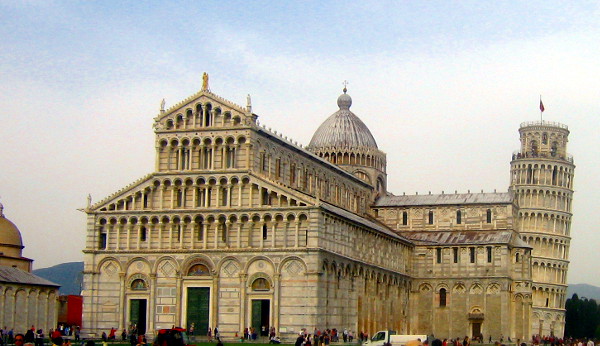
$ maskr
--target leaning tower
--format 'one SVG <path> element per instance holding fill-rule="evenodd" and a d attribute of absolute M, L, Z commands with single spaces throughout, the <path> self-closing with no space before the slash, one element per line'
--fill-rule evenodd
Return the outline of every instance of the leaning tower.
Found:
<path fill-rule="evenodd" d="M 522 123 L 519 130 L 521 145 L 521 150 L 513 154 L 511 165 L 511 189 L 519 206 L 518 217 L 518 225 L 521 236 L 532 248 L 532 299 L 531 334 L 545 336 L 554 335 L 562 338 L 564 331 L 568 260 L 570 240 L 570 232 L 574 168 L 573 158 L 566 152 L 569 132 L 567 125 L 545 121 Z"/>

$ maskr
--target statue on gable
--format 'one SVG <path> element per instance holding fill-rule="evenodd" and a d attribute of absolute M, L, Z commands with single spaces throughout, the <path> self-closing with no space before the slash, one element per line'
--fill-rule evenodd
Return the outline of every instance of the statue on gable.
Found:
<path fill-rule="evenodd" d="M 205 71 L 203 74 L 202 81 L 203 79 L 202 87 L 201 91 L 210 91 L 209 86 L 209 77 L 207 73 Z"/>

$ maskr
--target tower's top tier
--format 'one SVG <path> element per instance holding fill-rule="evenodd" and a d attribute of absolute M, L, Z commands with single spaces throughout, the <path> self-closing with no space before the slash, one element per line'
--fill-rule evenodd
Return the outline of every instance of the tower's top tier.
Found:
<path fill-rule="evenodd" d="M 542 121 L 525 122 L 521 124 L 519 129 L 521 145 L 521 150 L 516 154 L 517 158 L 542 158 L 558 160 L 565 160 L 573 163 L 572 157 L 567 154 L 567 147 L 569 131 L 567 126 L 560 123 L 541 120 Z"/>

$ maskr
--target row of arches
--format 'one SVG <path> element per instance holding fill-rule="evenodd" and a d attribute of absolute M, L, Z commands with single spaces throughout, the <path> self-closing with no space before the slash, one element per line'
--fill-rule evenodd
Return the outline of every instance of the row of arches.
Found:
<path fill-rule="evenodd" d="M 546 236 L 541 236 L 523 235 L 522 238 L 523 240 L 533 247 L 533 255 L 542 257 L 555 258 L 565 260 L 568 258 L 569 253 L 569 249 L 570 243 L 568 239 L 556 237 Z"/>
<path fill-rule="evenodd" d="M 257 140 L 255 148 L 258 153 L 256 164 L 256 171 L 268 179 L 302 191 L 310 195 L 358 213 L 366 212 L 371 189 L 361 183 L 357 183 L 352 177 L 345 177 L 342 170 L 315 163 L 308 160 L 302 160 L 301 156 L 286 152 L 284 148 L 262 140 Z"/>
<path fill-rule="evenodd" d="M 97 242 L 99 250 L 179 249 L 240 248 L 290 248 L 307 246 L 308 236 L 308 215 L 304 213 L 271 214 L 267 213 L 241 214 L 232 213 L 228 214 L 194 214 L 130 217 L 106 216 L 98 218 L 96 225 Z"/>
<path fill-rule="evenodd" d="M 567 192 L 537 189 L 524 189 L 516 188 L 516 193 L 518 204 L 521 208 L 532 208 L 549 209 L 570 212 L 572 203 L 572 192 Z"/>
<path fill-rule="evenodd" d="M 213 109 L 213 105 L 209 102 L 203 103 L 198 102 L 192 107 L 185 109 L 185 111 L 169 116 L 165 121 L 165 130 L 180 130 L 193 129 L 205 127 L 222 126 L 222 127 L 239 125 L 242 121 L 242 115 L 236 113 L 229 110 L 224 111 L 218 106 Z"/>
<path fill-rule="evenodd" d="M 112 256 L 107 256 L 99 261 L 95 269 L 95 273 L 110 276 L 121 277 L 130 289 L 134 289 L 136 280 L 141 279 L 147 281 L 153 277 L 195 277 L 199 276 L 210 277 L 215 277 L 226 271 L 235 271 L 235 275 L 245 275 L 258 268 L 269 275 L 281 275 L 291 261 L 301 265 L 299 269 L 303 272 L 308 271 L 308 264 L 300 257 L 293 255 L 289 255 L 277 261 L 267 256 L 257 255 L 247 258 L 232 256 L 226 256 L 215 258 L 202 254 L 197 254 L 183 257 L 167 255 L 161 256 L 154 260 L 139 256 L 131 256 L 124 261 Z M 229 268 L 231 264 L 235 264 L 235 270 Z M 171 270 L 165 271 L 166 265 Z"/>
<path fill-rule="evenodd" d="M 160 139 L 157 149 L 157 161 L 159 171 L 172 171 L 225 169 L 248 168 L 250 163 L 249 161 L 251 146 L 243 135 L 236 138 L 229 136 L 227 137 L 183 138 Z"/>
<path fill-rule="evenodd" d="M 322 151 L 320 150 L 313 153 L 318 156 L 336 165 L 356 165 L 370 167 L 374 168 L 382 172 L 386 172 L 386 161 L 385 157 L 382 153 L 374 152 L 371 150 L 363 150 L 357 149 L 353 152 L 341 151 Z"/>
<path fill-rule="evenodd" d="M 572 189 L 574 169 L 572 166 L 568 166 L 552 164 L 517 163 L 513 162 L 511 170 L 511 185 L 538 184 L 561 187 Z"/>
<path fill-rule="evenodd" d="M 246 206 L 250 207 L 271 206 L 283 207 L 298 206 L 305 206 L 306 204 L 296 199 L 272 190 L 268 187 L 264 187 L 256 183 L 252 183 L 249 176 L 224 175 L 220 176 L 202 176 L 182 178 L 178 177 L 168 177 L 153 179 L 143 188 L 110 204 L 106 207 L 99 209 L 103 211 L 154 210 L 171 209 L 210 208 L 215 207 L 221 208 Z"/>
<path fill-rule="evenodd" d="M 355 323 L 351 318 L 356 313 L 358 328 L 363 331 L 372 333 L 383 328 L 394 328 L 400 331 L 406 328 L 410 282 L 407 277 L 384 270 L 350 261 L 338 261 L 334 259 L 325 259 L 322 263 L 321 267 L 324 290 L 324 304 L 323 308 L 327 311 L 338 311 L 336 314 L 325 314 L 324 325 L 335 326 L 349 326 Z M 349 301 L 354 303 L 348 304 Z"/>
<path fill-rule="evenodd" d="M 32 324 L 39 328 L 49 329 L 56 326 L 56 322 L 55 318 L 57 302 L 57 288 L 45 288 L 7 285 L 5 286 L 0 286 L 0 319 L 4 326 L 9 326 L 16 331 L 23 331 L 29 329 Z"/>
<path fill-rule="evenodd" d="M 448 293 L 455 293 L 459 294 L 468 293 L 474 293 L 478 294 L 483 293 L 493 294 L 508 290 L 503 287 L 502 283 L 494 281 L 486 283 L 482 282 L 474 282 L 470 283 L 459 281 L 454 283 L 442 282 L 435 283 L 423 282 L 417 288 L 418 292 L 438 292 L 443 289 Z"/>
<path fill-rule="evenodd" d="M 533 307 L 542 307 L 560 309 L 564 309 L 566 300 L 566 289 L 561 288 L 549 287 L 542 285 L 538 285 L 534 284 L 532 287 L 532 291 Z"/>
<path fill-rule="evenodd" d="M 534 154 L 540 152 L 544 153 L 563 154 L 566 149 L 566 147 L 568 132 L 561 129 L 553 129 L 545 131 L 540 131 L 522 130 L 521 128 L 521 139 L 522 147 L 526 152 Z"/>
<path fill-rule="evenodd" d="M 522 233 L 538 232 L 555 234 L 569 236 L 570 234 L 571 218 L 570 214 L 565 214 L 558 212 L 554 212 L 520 211 L 518 215 L 519 219 L 519 231 Z"/>
<path fill-rule="evenodd" d="M 532 264 L 532 280 L 535 282 L 541 283 L 543 282 L 555 284 L 566 284 L 566 279 L 568 266 L 566 264 L 547 262 L 549 261 L 540 261 L 536 259 Z"/>

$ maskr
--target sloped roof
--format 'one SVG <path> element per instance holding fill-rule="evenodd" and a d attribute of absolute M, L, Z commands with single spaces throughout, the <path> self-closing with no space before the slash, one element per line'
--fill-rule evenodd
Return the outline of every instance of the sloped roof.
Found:
<path fill-rule="evenodd" d="M 61 287 L 57 284 L 15 267 L 7 266 L 0 266 L 0 282 L 9 283 L 24 284 L 42 286 L 46 286 Z"/>
<path fill-rule="evenodd" d="M 322 202 L 320 206 L 321 208 L 350 220 L 356 223 L 361 224 L 365 226 L 385 234 L 389 236 L 406 242 L 411 243 L 407 238 L 394 232 L 386 227 L 380 224 L 368 219 L 343 209 L 327 203 Z"/>
<path fill-rule="evenodd" d="M 448 231 L 416 231 L 400 232 L 401 235 L 422 245 L 474 245 L 501 244 L 508 244 L 514 247 L 521 247 L 532 248 L 521 239 L 516 232 L 508 230 L 495 231 L 491 230 Z"/>
<path fill-rule="evenodd" d="M 496 192 L 492 193 L 477 193 L 455 194 L 440 194 L 418 195 L 401 195 L 403 196 L 388 195 L 380 197 L 375 203 L 375 207 L 400 206 L 440 205 L 453 205 L 476 204 L 501 204 L 512 203 L 513 199 L 512 193 L 508 192 L 503 192 L 499 193 Z"/>

